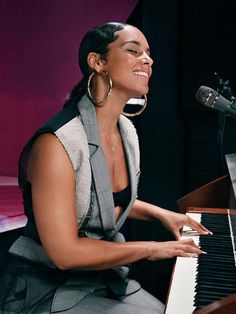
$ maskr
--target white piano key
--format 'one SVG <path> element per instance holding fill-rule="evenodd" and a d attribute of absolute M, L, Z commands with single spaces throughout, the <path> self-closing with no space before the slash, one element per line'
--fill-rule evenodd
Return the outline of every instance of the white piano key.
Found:
<path fill-rule="evenodd" d="M 169 298 L 166 309 L 166 314 L 191 314 L 195 309 L 193 304 L 194 298 L 194 293 L 195 281 L 197 262 L 197 258 L 187 258 L 179 257 L 176 263 L 174 275 L 170 291 Z"/>
<path fill-rule="evenodd" d="M 188 216 L 200 223 L 201 223 L 201 213 L 187 213 Z M 183 231 L 189 230 L 193 230 L 189 227 L 187 226 L 184 226 L 183 229 Z"/>
<path fill-rule="evenodd" d="M 197 258 L 191 258 L 177 257 L 176 263 L 169 293 L 169 297 L 165 311 L 165 314 L 191 314 L 195 310 L 194 303 L 194 296 L 195 294 L 194 289 L 196 284 L 195 280 L 197 271 Z M 182 239 L 190 238 L 193 239 L 196 244 L 199 244 L 199 236 L 196 234 L 191 236 L 190 228 L 186 226 L 183 229 Z M 192 218 L 200 222 L 201 218 L 201 214 L 189 213 Z"/>

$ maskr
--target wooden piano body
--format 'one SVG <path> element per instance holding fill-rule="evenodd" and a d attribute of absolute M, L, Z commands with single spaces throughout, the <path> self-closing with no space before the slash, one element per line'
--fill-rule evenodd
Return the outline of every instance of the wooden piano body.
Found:
<path fill-rule="evenodd" d="M 226 175 L 208 183 L 181 198 L 177 202 L 180 212 L 184 213 L 191 212 L 197 212 L 202 213 L 206 212 L 211 213 L 215 213 L 224 214 L 229 208 L 232 213 L 236 214 L 236 209 L 235 186 L 236 182 L 235 178 L 236 172 L 235 173 L 236 162 L 233 171 L 234 171 L 233 178 L 231 172 L 230 175 Z M 218 301 L 216 301 L 200 309 L 193 312 L 195 314 L 236 314 L 236 292 Z M 234 161 L 235 162 L 236 158 L 234 153 Z"/>

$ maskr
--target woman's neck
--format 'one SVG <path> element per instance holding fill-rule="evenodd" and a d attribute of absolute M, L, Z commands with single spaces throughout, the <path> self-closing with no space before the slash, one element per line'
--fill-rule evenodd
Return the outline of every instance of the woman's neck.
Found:
<path fill-rule="evenodd" d="M 102 133 L 106 132 L 107 133 L 117 133 L 118 129 L 118 121 L 121 114 L 123 110 L 124 104 L 124 100 L 123 102 L 118 100 L 119 99 L 113 100 L 111 95 L 109 95 L 109 96 L 105 103 L 97 106 L 95 108 L 100 132 Z"/>

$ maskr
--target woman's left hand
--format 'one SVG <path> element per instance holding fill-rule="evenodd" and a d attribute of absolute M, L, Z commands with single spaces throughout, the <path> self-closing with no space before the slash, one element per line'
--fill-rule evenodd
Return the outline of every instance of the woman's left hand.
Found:
<path fill-rule="evenodd" d="M 181 237 L 181 231 L 183 227 L 183 226 L 187 226 L 196 231 L 200 234 L 212 234 L 212 232 L 205 227 L 200 223 L 193 219 L 187 215 L 173 212 L 168 210 L 166 210 L 165 215 L 162 216 L 161 221 L 164 226 L 171 232 L 172 232 L 176 239 L 179 240 Z"/>

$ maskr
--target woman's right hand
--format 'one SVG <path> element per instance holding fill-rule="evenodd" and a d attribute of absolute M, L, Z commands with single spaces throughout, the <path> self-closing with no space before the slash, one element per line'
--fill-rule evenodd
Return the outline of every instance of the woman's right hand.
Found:
<path fill-rule="evenodd" d="M 148 242 L 150 255 L 147 259 L 151 261 L 155 261 L 165 259 L 171 258 L 179 256 L 180 257 L 196 257 L 201 254 L 206 254 L 206 252 L 202 251 L 194 242 L 192 239 L 185 239 L 183 240 L 174 241 L 158 242 Z"/>

